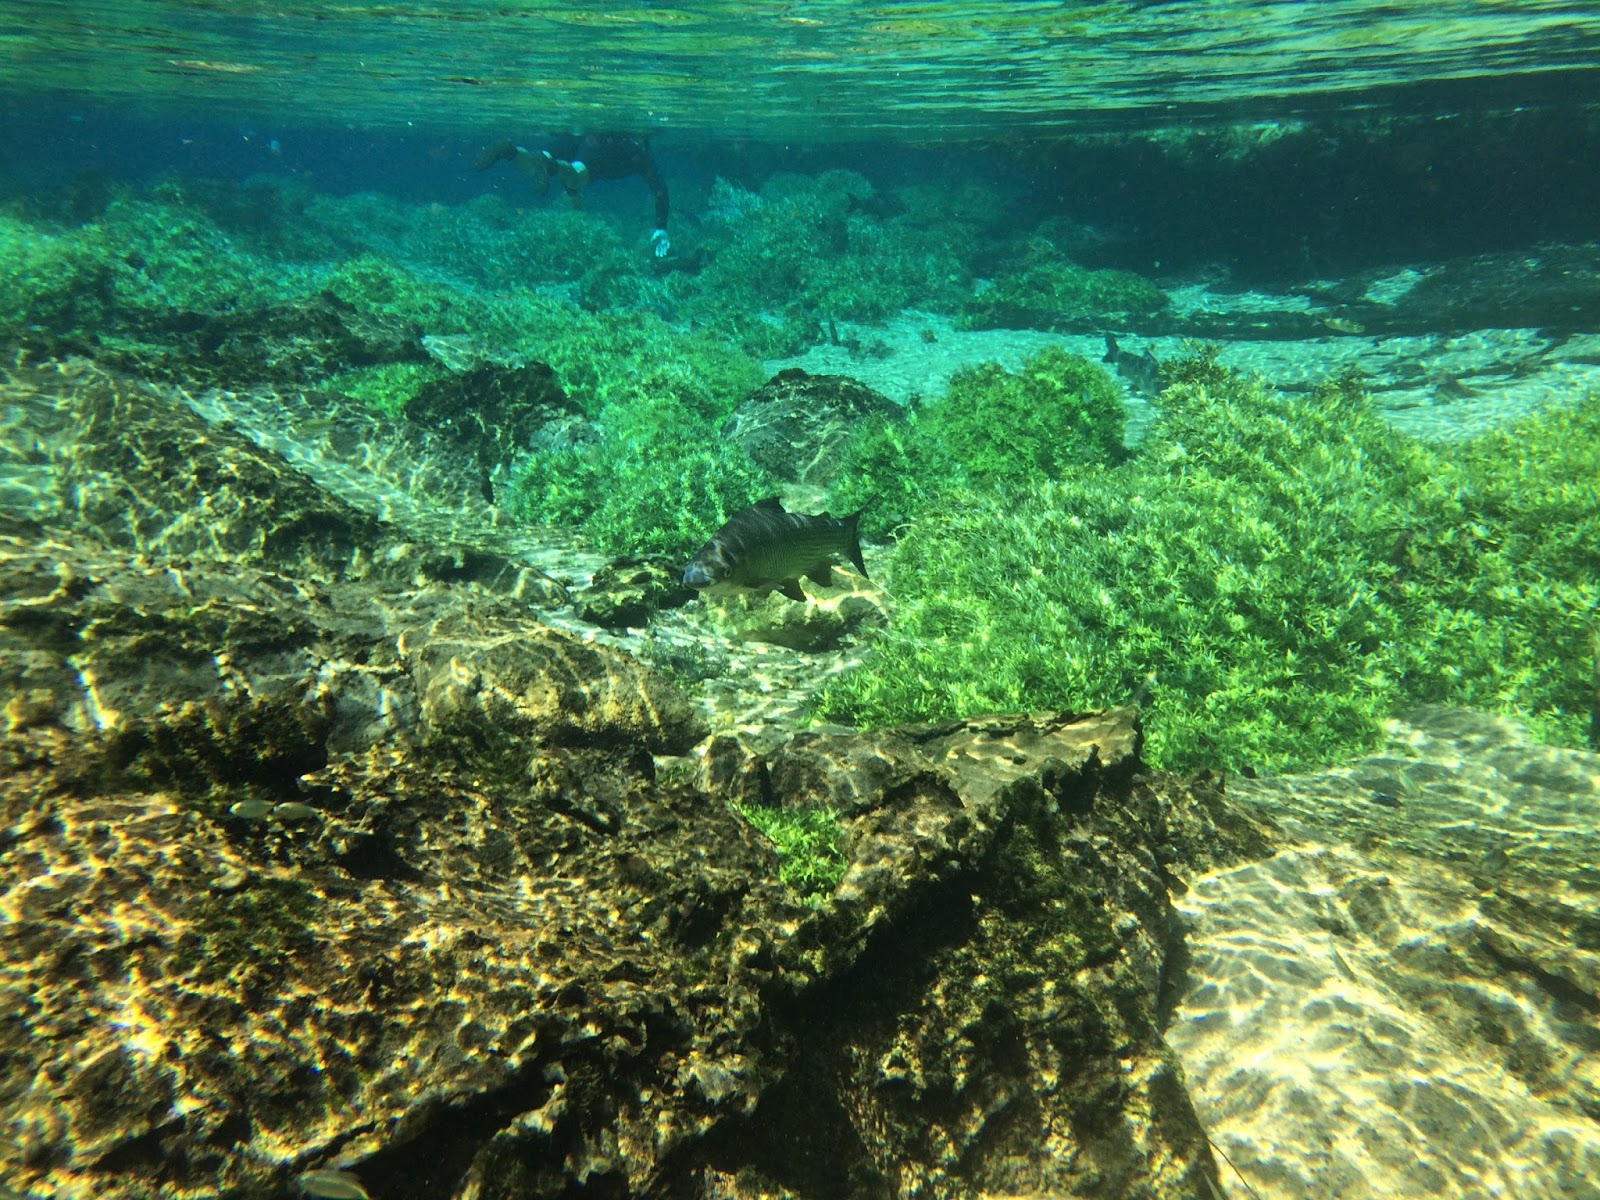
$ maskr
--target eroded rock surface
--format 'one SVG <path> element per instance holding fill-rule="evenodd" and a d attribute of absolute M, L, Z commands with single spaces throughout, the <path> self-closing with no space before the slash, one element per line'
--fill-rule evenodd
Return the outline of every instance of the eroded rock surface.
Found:
<path fill-rule="evenodd" d="M 1182 945 L 1167 894 L 1180 877 L 1266 852 L 1263 833 L 1228 806 L 1214 782 L 1141 775 L 1134 712 L 1012 716 L 867 734 L 829 730 L 710 741 L 697 708 L 629 654 L 541 622 L 525 588 L 500 584 L 500 568 L 424 570 L 419 546 L 379 515 L 340 501 L 287 459 L 172 397 L 94 377 L 49 399 L 36 450 L 51 468 L 31 476 L 23 420 L 0 439 L 18 489 L 0 523 L 0 1077 L 0 1179 L 34 1197 L 130 1200 L 283 1197 L 305 1170 L 350 1170 L 380 1200 L 605 1196 L 1194 1196 L 1216 1177 L 1205 1139 L 1157 1021 Z M 807 900 L 780 881 L 775 850 L 736 810 L 739 802 L 836 811 L 846 874 L 832 891 Z"/>
<path fill-rule="evenodd" d="M 784 369 L 739 405 L 722 430 L 724 435 L 743 447 L 752 459 L 782 479 L 821 488 L 834 478 L 842 465 L 841 454 L 851 435 L 861 422 L 875 416 L 898 418 L 904 414 L 900 404 L 846 375 L 811 374 L 798 368 Z"/>
<path fill-rule="evenodd" d="M 1264 1198 L 1415 1196 L 1595 1200 L 1600 1186 L 1600 886 L 1595 873 L 1600 857 L 1600 754 L 1535 745 L 1513 721 L 1457 710 L 1425 709 L 1391 725 L 1388 747 L 1343 769 L 1230 786 L 1240 802 L 1279 823 L 1299 843 L 1271 858 L 1201 877 L 1179 904 L 1191 926 L 1192 974 L 1168 1037 L 1179 1051 L 1211 1134 Z"/>

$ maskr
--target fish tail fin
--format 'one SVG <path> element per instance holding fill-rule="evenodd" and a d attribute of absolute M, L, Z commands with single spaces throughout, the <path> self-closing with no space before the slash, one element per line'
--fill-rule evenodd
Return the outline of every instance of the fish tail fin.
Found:
<path fill-rule="evenodd" d="M 1106 352 L 1101 361 L 1109 363 L 1115 363 L 1120 355 L 1120 349 L 1114 334 L 1107 331 L 1104 335 L 1106 346 Z"/>
<path fill-rule="evenodd" d="M 865 510 L 861 509 L 843 518 L 848 535 L 846 550 L 848 557 L 864 579 L 870 579 L 865 567 L 860 545 L 859 528 L 859 520 Z"/>

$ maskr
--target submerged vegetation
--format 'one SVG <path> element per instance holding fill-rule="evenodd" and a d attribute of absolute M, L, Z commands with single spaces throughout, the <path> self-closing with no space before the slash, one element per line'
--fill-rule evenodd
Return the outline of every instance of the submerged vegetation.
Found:
<path fill-rule="evenodd" d="M 1112 463 L 1124 457 L 1125 408 L 1113 382 L 1103 369 L 1081 357 L 1051 346 L 1030 357 L 1015 374 L 992 362 L 960 369 L 952 376 L 947 393 L 900 421 L 881 418 L 863 424 L 845 451 L 845 465 L 829 497 L 833 511 L 864 511 L 865 528 L 874 533 L 890 532 L 938 495 L 961 490 L 1029 489 L 1078 468 Z"/>
<path fill-rule="evenodd" d="M 779 878 L 804 897 L 821 897 L 832 891 L 842 878 L 848 863 L 841 846 L 843 834 L 838 812 L 828 808 L 802 808 L 773 805 L 746 804 L 736 807 L 739 814 L 768 839 L 779 858 Z"/>
<path fill-rule="evenodd" d="M 938 718 L 984 710 L 1091 706 L 1125 701 L 1149 679 L 1149 757 L 1162 765 L 1217 763 L 1278 769 L 1324 762 L 1377 742 L 1383 718 L 1405 705 L 1431 700 L 1529 715 L 1552 737 L 1574 744 L 1583 736 L 1593 683 L 1592 627 L 1600 604 L 1599 400 L 1533 420 L 1444 454 L 1396 432 L 1376 413 L 1354 378 L 1330 382 L 1306 397 L 1288 398 L 1219 368 L 1203 353 L 1175 366 L 1160 418 L 1134 459 L 1122 465 L 1083 469 L 1033 485 L 951 491 L 916 515 L 895 545 L 890 583 L 899 603 L 895 628 L 872 648 L 863 667 L 829 684 L 818 709 L 826 719 L 874 723 Z"/>
<path fill-rule="evenodd" d="M 820 695 L 818 716 L 866 724 L 935 718 L 992 709 L 1077 708 L 1124 701 L 1149 680 L 1149 755 L 1155 763 L 1286 767 L 1327 761 L 1374 743 L 1385 716 L 1418 701 L 1465 704 L 1528 716 L 1551 739 L 1580 742 L 1593 701 L 1600 550 L 1600 400 L 1543 415 L 1443 452 L 1394 432 L 1350 377 L 1291 398 L 1221 369 L 1206 351 L 1169 365 L 1160 416 L 1134 455 L 1124 451 L 1120 393 L 1098 363 L 1049 348 L 1011 372 L 991 363 L 957 371 L 945 393 L 899 418 L 875 418 L 854 429 L 827 503 L 836 513 L 865 508 L 864 530 L 893 541 L 888 581 L 897 605 L 894 625 Z M 1040 235 L 1009 241 L 993 195 L 920 185 L 886 196 L 849 171 L 775 176 L 756 191 L 718 180 L 699 223 L 675 232 L 681 263 L 659 271 L 619 224 L 555 207 L 521 213 L 494 197 L 423 211 L 380 196 L 318 197 L 292 184 L 158 184 L 146 194 L 84 183 L 49 211 L 19 203 L 0 211 L 0 337 L 34 355 L 84 354 L 132 371 L 241 386 L 264 382 L 326 393 L 400 420 L 422 421 L 450 382 L 547 363 L 562 417 L 524 438 L 486 433 L 483 451 L 511 483 L 495 495 L 526 520 L 573 527 L 606 552 L 682 558 L 737 509 L 775 491 L 775 480 L 720 431 L 732 410 L 767 377 L 759 360 L 824 341 L 830 320 L 873 320 L 917 303 L 968 325 L 1072 328 L 1163 311 L 1168 297 L 1139 276 L 1081 268 Z M 812 833 L 768 829 L 800 887 L 826 880 L 829 851 Z"/>

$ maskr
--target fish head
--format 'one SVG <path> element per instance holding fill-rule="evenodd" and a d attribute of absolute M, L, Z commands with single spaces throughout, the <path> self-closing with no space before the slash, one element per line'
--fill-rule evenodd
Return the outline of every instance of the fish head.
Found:
<path fill-rule="evenodd" d="M 683 585 L 698 590 L 713 589 L 725 583 L 732 572 L 732 564 L 724 553 L 723 548 L 713 540 L 701 548 L 686 566 L 682 578 Z"/>

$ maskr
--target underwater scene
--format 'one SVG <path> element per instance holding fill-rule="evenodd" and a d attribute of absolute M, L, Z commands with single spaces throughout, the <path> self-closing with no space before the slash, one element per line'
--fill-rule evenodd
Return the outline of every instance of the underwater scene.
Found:
<path fill-rule="evenodd" d="M 1600 1200 L 1600 5 L 1550 0 L 739 1 L 11 0 L 0 23 L 0 1200 L 1379 1200 Z"/>

